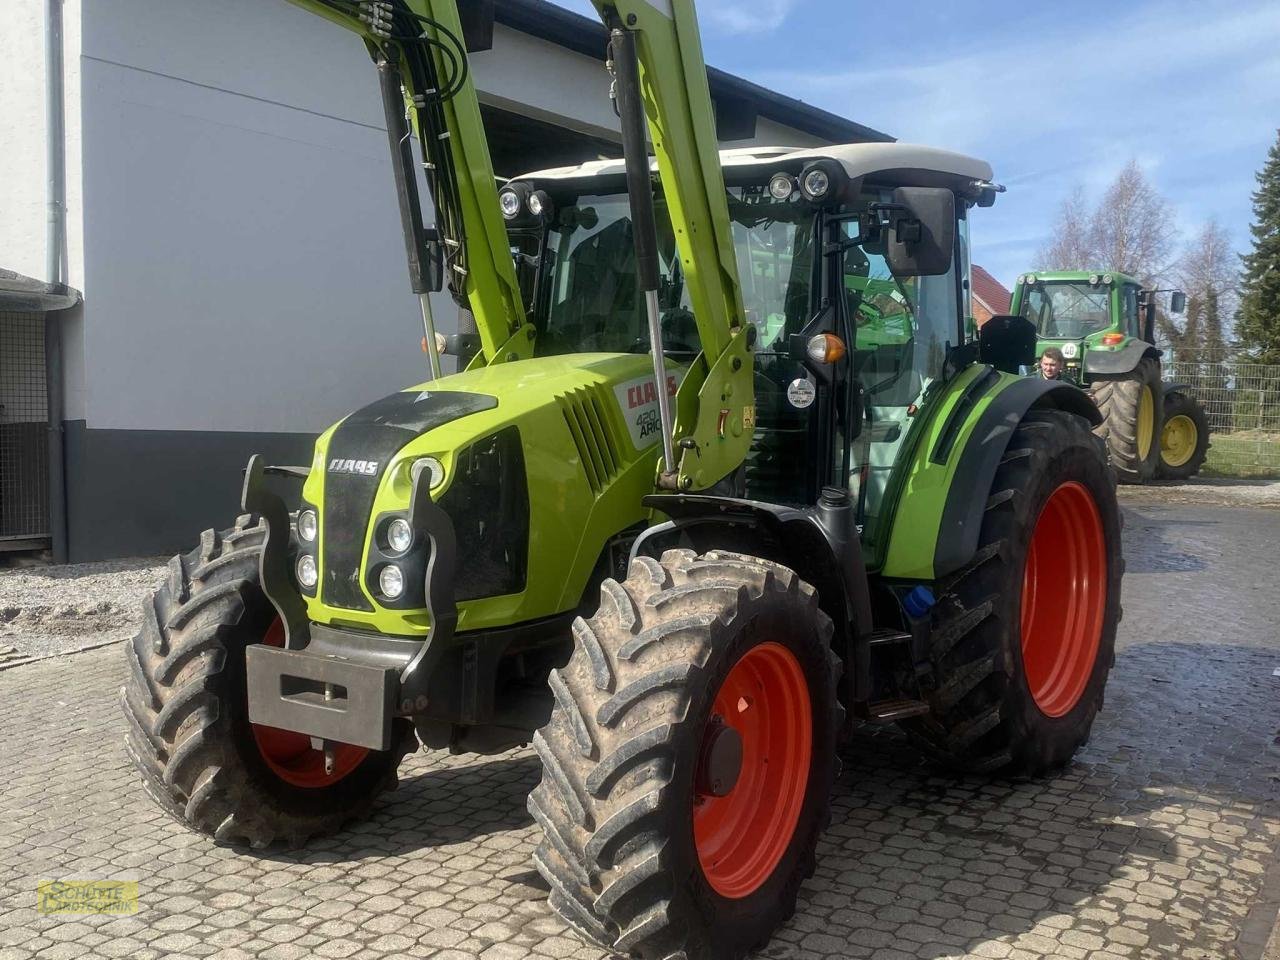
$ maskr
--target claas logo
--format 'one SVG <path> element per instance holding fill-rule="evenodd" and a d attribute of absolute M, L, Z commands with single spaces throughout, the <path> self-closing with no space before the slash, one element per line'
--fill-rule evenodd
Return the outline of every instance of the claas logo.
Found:
<path fill-rule="evenodd" d="M 328 473 L 334 473 L 353 474 L 367 476 L 377 476 L 379 462 L 375 461 L 333 458 L 328 465 Z"/>
<path fill-rule="evenodd" d="M 642 384 L 629 387 L 627 391 L 627 397 L 628 409 L 632 409 L 652 403 L 656 403 L 658 399 L 655 381 L 647 381 Z M 674 396 L 677 391 L 678 385 L 676 378 L 668 374 L 667 381 L 667 388 L 669 396 Z"/>

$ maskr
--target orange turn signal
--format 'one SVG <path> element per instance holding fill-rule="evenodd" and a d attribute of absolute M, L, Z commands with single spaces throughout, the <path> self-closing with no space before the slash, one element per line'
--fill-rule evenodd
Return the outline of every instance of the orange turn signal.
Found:
<path fill-rule="evenodd" d="M 809 359 L 815 363 L 822 363 L 829 364 L 837 362 L 846 355 L 846 347 L 842 340 L 834 334 L 828 333 L 821 333 L 810 338 L 806 345 L 806 352 Z"/>
<path fill-rule="evenodd" d="M 1101 345 L 1112 346 L 1121 343 L 1125 338 L 1124 333 L 1114 332 L 1104 333 L 1101 339 Z"/>

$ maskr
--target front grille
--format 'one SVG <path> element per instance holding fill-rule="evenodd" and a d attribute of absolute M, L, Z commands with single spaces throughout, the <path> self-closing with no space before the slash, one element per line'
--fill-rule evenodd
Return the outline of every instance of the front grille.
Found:
<path fill-rule="evenodd" d="M 619 445 L 610 427 L 606 412 L 610 397 L 600 389 L 588 387 L 574 390 L 558 398 L 569 430 L 574 440 L 585 474 L 594 493 L 598 496 L 620 472 L 624 464 L 619 452 Z"/>

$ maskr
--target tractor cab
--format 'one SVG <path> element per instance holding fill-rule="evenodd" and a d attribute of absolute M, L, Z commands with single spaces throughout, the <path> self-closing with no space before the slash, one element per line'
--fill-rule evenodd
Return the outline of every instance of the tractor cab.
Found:
<path fill-rule="evenodd" d="M 1030 320 L 1037 330 L 1037 357 L 1052 346 L 1062 351 L 1067 378 L 1086 387 L 1094 374 L 1112 374 L 1119 363 L 1138 358 L 1154 350 L 1155 296 L 1159 291 L 1144 288 L 1138 280 L 1117 272 L 1060 271 L 1024 274 L 1017 279 L 1012 299 L 1011 311 Z M 1173 312 L 1183 311 L 1186 297 L 1176 290 L 1170 300 Z"/>
<path fill-rule="evenodd" d="M 721 153 L 734 250 L 754 357 L 754 435 L 747 461 L 728 485 L 739 495 L 771 503 L 813 504 L 822 486 L 848 487 L 855 499 L 866 545 L 874 556 L 880 518 L 897 464 L 915 447 L 915 433 L 937 392 L 930 387 L 963 369 L 965 283 L 968 275 L 968 208 L 995 198 L 987 163 L 945 151 L 900 144 L 857 144 L 807 151 L 757 147 Z M 502 191 L 528 315 L 537 332 L 535 355 L 600 351 L 648 353 L 650 346 L 643 303 L 637 291 L 631 217 L 622 161 L 601 161 L 529 174 L 511 181 Z M 660 272 L 659 299 L 663 351 L 677 378 L 703 363 L 686 271 L 679 257 L 664 196 L 655 197 Z"/>

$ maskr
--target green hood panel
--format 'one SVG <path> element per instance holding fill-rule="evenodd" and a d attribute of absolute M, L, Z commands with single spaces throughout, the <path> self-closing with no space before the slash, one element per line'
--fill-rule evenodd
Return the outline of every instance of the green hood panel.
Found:
<path fill-rule="evenodd" d="M 524 591 L 459 603 L 459 632 L 553 615 L 575 607 L 608 541 L 623 529 L 641 524 L 648 518 L 640 498 L 652 492 L 658 456 L 657 394 L 648 354 L 581 354 L 531 359 L 471 370 L 419 385 L 374 404 L 321 435 L 303 496 L 309 503 L 322 505 L 320 528 L 321 583 L 328 584 L 331 576 L 349 585 L 352 591 L 339 599 L 328 592 L 307 600 L 310 619 L 401 635 L 422 634 L 427 628 L 424 610 L 385 609 L 369 590 L 367 573 L 374 517 L 407 509 L 412 486 L 411 465 L 422 457 L 436 458 L 444 469 L 430 496 L 439 504 L 465 500 L 465 491 L 450 493 L 469 461 L 469 452 L 499 432 L 515 427 L 521 441 L 528 502 L 528 551 Z M 330 485 L 349 482 L 345 473 L 327 471 L 333 461 L 377 460 L 376 476 L 360 477 L 374 492 L 361 498 L 359 507 L 330 515 Z M 389 431 L 395 433 L 395 449 L 384 457 L 360 456 L 359 438 Z M 424 418 L 419 433 L 406 421 L 421 396 L 422 404 L 459 414 L 452 417 Z M 347 540 L 347 562 L 330 573 L 329 529 L 333 536 Z M 675 392 L 683 370 L 670 365 L 667 390 Z"/>

